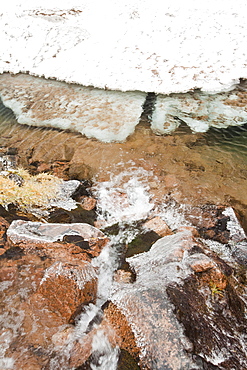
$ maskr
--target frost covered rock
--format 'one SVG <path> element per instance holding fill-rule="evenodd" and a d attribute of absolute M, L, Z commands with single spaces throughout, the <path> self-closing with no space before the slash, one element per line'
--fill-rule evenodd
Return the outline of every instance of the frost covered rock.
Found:
<path fill-rule="evenodd" d="M 130 92 L 110 91 L 95 89 L 91 87 L 85 87 L 73 84 L 67 84 L 62 82 L 47 80 L 27 75 L 21 74 L 14 76 L 8 74 L 4 74 L 0 76 L 0 96 L 5 106 L 13 110 L 19 123 L 35 126 L 45 126 L 71 130 L 79 132 L 88 137 L 93 137 L 106 142 L 117 141 L 124 141 L 126 137 L 134 132 L 135 127 L 139 122 L 146 94 L 139 92 Z"/>
<path fill-rule="evenodd" d="M 54 242 L 59 240 L 62 241 L 65 235 L 70 235 L 80 236 L 88 241 L 92 240 L 96 238 L 104 238 L 104 235 L 101 231 L 90 225 L 81 223 L 73 224 L 57 224 L 36 222 L 19 220 L 14 220 L 11 224 L 8 230 L 7 234 L 11 241 L 15 243 L 26 241 L 31 241 L 34 243 L 49 243 Z"/>
<path fill-rule="evenodd" d="M 220 0 L 216 2 L 212 0 L 205 2 L 190 0 L 183 2 L 179 0 L 171 0 L 164 2 L 154 0 L 151 5 L 148 0 L 123 1 L 109 0 L 102 2 L 95 0 L 74 0 L 70 2 L 54 0 L 50 1 L 27 1 L 13 0 L 4 6 L 4 12 L 0 14 L 0 36 L 2 48 L 0 64 L 0 72 L 28 72 L 35 75 L 53 78 L 84 85 L 117 90 L 139 90 L 167 94 L 175 92 L 185 92 L 191 89 L 200 88 L 207 91 L 220 91 L 229 87 L 241 77 L 247 78 L 246 66 L 245 37 L 247 32 L 245 15 L 247 10 L 245 0 L 234 2 Z"/>
<path fill-rule="evenodd" d="M 141 368 L 159 369 L 170 368 L 177 370 L 211 368 L 229 369 L 231 367 L 241 368 L 247 366 L 246 355 L 245 328 L 247 324 L 245 314 L 246 304 L 243 298 L 247 292 L 246 286 L 236 268 L 236 260 L 227 258 L 227 263 L 208 247 L 205 241 L 193 238 L 193 230 L 186 229 L 158 240 L 149 251 L 126 259 L 136 274 L 136 281 L 131 284 L 123 282 L 115 282 L 111 300 L 125 317 L 134 335 L 136 344 L 140 351 L 140 360 Z M 221 244 L 223 249 L 229 248 Z M 241 285 L 241 294 L 238 293 Z"/>

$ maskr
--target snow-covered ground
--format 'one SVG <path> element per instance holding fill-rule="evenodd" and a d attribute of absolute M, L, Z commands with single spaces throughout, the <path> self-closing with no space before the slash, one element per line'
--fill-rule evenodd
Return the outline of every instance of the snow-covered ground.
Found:
<path fill-rule="evenodd" d="M 246 20 L 247 4 L 245 0 L 232 1 L 228 0 L 209 0 L 205 1 L 191 0 L 155 0 L 151 2 L 147 0 L 74 0 L 70 1 L 60 0 L 35 0 L 29 1 L 11 0 L 0 5 L 0 37 L 1 43 L 0 72 L 27 72 L 34 75 L 103 88 L 126 91 L 133 90 L 148 91 L 165 94 L 176 92 L 185 92 L 195 88 L 216 92 L 228 89 L 241 78 L 247 78 L 247 50 L 246 46 L 247 24 Z"/>

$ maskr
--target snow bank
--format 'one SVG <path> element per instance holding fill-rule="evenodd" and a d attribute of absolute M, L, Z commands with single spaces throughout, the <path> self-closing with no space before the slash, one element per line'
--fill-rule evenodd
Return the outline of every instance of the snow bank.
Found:
<path fill-rule="evenodd" d="M 247 4 L 245 0 L 232 1 L 228 0 L 209 1 L 153 0 L 125 0 L 120 2 L 116 0 L 74 0 L 69 2 L 58 0 L 37 0 L 27 1 L 14 0 L 4 3 L 0 9 L 0 34 L 1 44 L 0 73 L 7 72 L 15 73 L 22 72 L 84 85 L 123 91 L 132 90 L 149 91 L 165 94 L 176 92 L 185 92 L 198 87 L 204 91 L 216 92 L 230 89 L 240 78 L 247 78 L 247 54 L 245 37 L 247 33 Z"/>

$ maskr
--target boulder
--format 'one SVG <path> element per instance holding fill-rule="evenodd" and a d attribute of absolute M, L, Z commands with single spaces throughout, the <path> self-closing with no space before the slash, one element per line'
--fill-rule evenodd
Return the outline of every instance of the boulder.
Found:
<path fill-rule="evenodd" d="M 206 240 L 196 238 L 197 235 L 192 228 L 187 227 L 173 235 L 165 236 L 154 243 L 149 251 L 126 259 L 136 274 L 136 280 L 130 285 L 120 279 L 114 281 L 111 300 L 124 317 L 134 335 L 133 340 L 139 350 L 140 365 L 142 369 L 161 369 L 170 368 L 174 370 L 212 368 L 226 369 L 246 367 L 246 343 L 241 339 L 246 337 L 246 318 L 244 313 L 247 306 L 241 295 L 247 292 L 243 273 L 238 273 L 239 267 L 234 256 L 230 256 L 228 247 L 216 242 L 211 242 L 212 250 Z M 214 252 L 213 243 L 222 247 L 222 258 Z M 119 329 L 120 336 L 124 336 Z"/>
<path fill-rule="evenodd" d="M 60 224 L 49 224 L 35 223 L 19 220 L 13 221 L 10 228 L 3 218 L 2 222 L 3 236 L 8 227 L 8 242 L 0 258 L 0 291 L 3 311 L 0 316 L 4 333 L 10 325 L 11 329 L 3 353 L 5 359 L 14 362 L 18 368 L 37 369 L 46 368 L 53 359 L 63 368 L 68 366 L 68 358 L 65 365 L 63 351 L 71 337 L 75 337 L 75 324 L 83 311 L 89 306 L 96 302 L 97 294 L 98 271 L 91 263 L 92 258 L 97 256 L 108 241 L 102 232 L 87 224 L 70 224 L 66 225 Z M 91 351 L 93 333 L 88 340 L 88 347 Z M 73 338 L 71 349 L 75 346 L 77 338 Z M 89 357 L 91 352 L 85 353 L 85 360 Z M 64 327 L 71 329 L 64 334 Z"/>
<path fill-rule="evenodd" d="M 51 243 L 59 241 L 63 241 L 64 237 L 73 236 L 81 237 L 90 245 L 94 245 L 96 240 L 100 241 L 102 240 L 106 243 L 108 240 L 103 233 L 98 229 L 90 225 L 82 223 L 68 224 L 34 222 L 30 221 L 16 220 L 11 223 L 11 224 L 7 232 L 8 237 L 12 243 L 17 244 L 22 242 L 26 243 L 30 242 L 34 244 L 44 243 Z"/>
<path fill-rule="evenodd" d="M 172 234 L 172 231 L 166 223 L 161 217 L 157 216 L 156 216 L 147 221 L 143 224 L 143 228 L 149 230 L 151 230 L 158 234 L 159 236 L 164 237 L 164 236 Z"/>
<path fill-rule="evenodd" d="M 91 303 L 95 303 L 97 290 L 97 273 L 94 267 L 89 262 L 83 261 L 75 263 L 56 262 L 47 269 L 40 283 L 37 293 L 41 295 L 45 299 L 46 305 L 50 311 L 60 314 L 66 321 L 70 321 L 70 319 L 79 307 L 82 307 Z"/>

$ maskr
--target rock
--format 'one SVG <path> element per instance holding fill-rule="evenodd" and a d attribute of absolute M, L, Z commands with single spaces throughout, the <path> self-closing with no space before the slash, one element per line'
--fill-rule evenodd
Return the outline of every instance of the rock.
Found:
<path fill-rule="evenodd" d="M 97 200 L 91 197 L 83 196 L 82 197 L 81 196 L 79 200 L 80 202 L 80 206 L 84 209 L 89 211 L 95 208 Z"/>
<path fill-rule="evenodd" d="M 216 265 L 212 259 L 211 259 L 204 254 L 200 253 L 196 253 L 189 257 L 186 261 L 195 273 L 196 272 L 202 272 L 216 267 Z"/>
<path fill-rule="evenodd" d="M 50 311 L 55 312 L 63 317 L 67 323 L 79 306 L 87 305 L 90 303 L 95 303 L 96 299 L 97 285 L 97 274 L 95 269 L 89 262 L 83 261 L 72 264 L 56 262 L 46 270 L 43 278 L 37 291 L 45 300 L 46 304 Z"/>
<path fill-rule="evenodd" d="M 134 333 L 124 314 L 119 310 L 117 306 L 111 302 L 109 302 L 105 310 L 104 309 L 104 314 L 105 318 L 114 329 L 118 346 L 122 349 L 126 350 L 130 354 L 136 359 L 138 358 L 140 353 L 140 349 L 137 345 Z"/>
<path fill-rule="evenodd" d="M 0 217 L 0 255 L 2 251 L 3 253 L 4 251 L 4 249 L 7 245 L 7 230 L 9 226 L 9 223 L 2 217 Z"/>
<path fill-rule="evenodd" d="M 111 300 L 124 317 L 133 332 L 136 345 L 139 349 L 140 365 L 142 369 L 151 368 L 159 369 L 170 368 L 180 370 L 187 369 L 216 368 L 225 369 L 246 367 L 246 343 L 241 339 L 246 337 L 245 301 L 241 297 L 247 293 L 243 277 L 229 263 L 236 267 L 235 263 L 232 258 L 226 262 L 209 249 L 201 238 L 197 240 L 193 235 L 193 228 L 189 228 L 172 235 L 166 236 L 156 241 L 148 252 L 126 259 L 136 274 L 136 281 L 132 284 L 126 284 L 119 280 L 114 282 Z"/>
<path fill-rule="evenodd" d="M 133 274 L 129 271 L 125 271 L 120 269 L 116 271 L 114 275 L 114 281 L 121 283 L 132 283 L 133 281 Z"/>
<path fill-rule="evenodd" d="M 177 234 L 167 236 L 156 241 L 148 252 L 139 254 L 127 259 L 127 260 L 136 273 L 136 280 L 132 285 L 127 285 L 120 283 L 115 283 L 111 300 L 125 317 L 134 334 L 135 342 L 140 351 L 141 368 L 151 368 L 162 369 L 170 367 L 176 369 L 193 368 L 193 360 L 189 356 L 185 355 L 185 350 L 184 343 L 187 343 L 180 330 L 176 324 L 176 320 L 172 313 L 172 309 L 166 294 L 166 284 L 171 280 L 178 280 L 181 274 L 186 276 L 190 271 L 182 271 L 179 266 L 183 258 L 184 253 L 196 243 L 190 231 L 186 230 Z"/>
<path fill-rule="evenodd" d="M 231 217 L 225 214 L 226 208 L 222 206 L 208 205 L 204 205 L 200 207 L 192 207 L 189 209 L 185 210 L 185 215 L 186 219 L 192 223 L 192 225 L 196 227 L 201 237 L 206 239 L 210 239 L 221 242 L 221 243 L 225 244 L 229 242 L 231 238 L 230 230 L 228 228 L 228 223 Z"/>
<path fill-rule="evenodd" d="M 153 231 L 159 235 L 159 236 L 164 237 L 164 236 L 172 234 L 172 231 L 168 226 L 165 221 L 164 221 L 158 216 L 155 217 L 147 221 L 143 224 L 144 229 L 152 230 Z"/>
<path fill-rule="evenodd" d="M 62 368 L 69 368 L 69 359 L 64 360 L 64 352 L 71 341 L 73 350 L 81 333 L 75 331 L 75 326 L 81 314 L 86 311 L 85 307 L 96 302 L 98 273 L 97 268 L 92 266 L 91 259 L 99 254 L 101 250 L 108 240 L 103 233 L 89 225 L 78 224 L 66 225 L 59 224 L 55 225 L 43 224 L 17 220 L 15 229 L 12 223 L 8 239 L 9 246 L 5 248 L 5 252 L 0 257 L 0 297 L 4 311 L 1 317 L 4 331 L 11 324 L 12 331 L 9 336 L 8 342 L 6 346 L 5 357 L 13 360 L 18 368 L 39 369 L 54 366 L 49 363 L 55 361 Z M 85 353 L 85 362 L 90 355 L 93 335 L 89 331 L 88 342 L 88 351 L 80 349 L 77 363 L 81 364 L 82 353 Z M 61 242 L 52 242 L 52 238 L 56 240 L 60 238 Z M 5 231 L 8 225 L 3 219 L 2 224 L 6 226 Z M 38 240 L 35 240 L 35 231 Z M 19 237 L 17 228 L 20 232 Z"/>
<path fill-rule="evenodd" d="M 11 224 L 7 232 L 8 237 L 12 243 L 31 242 L 36 244 L 41 243 L 50 243 L 58 241 L 62 241 L 65 236 L 68 235 L 81 236 L 85 240 L 93 244 L 96 239 L 106 241 L 107 239 L 101 231 L 90 225 L 81 223 L 69 224 L 46 224 L 39 222 L 35 222 L 19 220 L 14 220 Z"/>
<path fill-rule="evenodd" d="M 64 347 L 69 341 L 69 339 L 73 334 L 75 330 L 74 326 L 72 325 L 66 325 L 61 327 L 60 331 L 56 332 L 52 337 L 52 343 L 57 347 Z"/>

